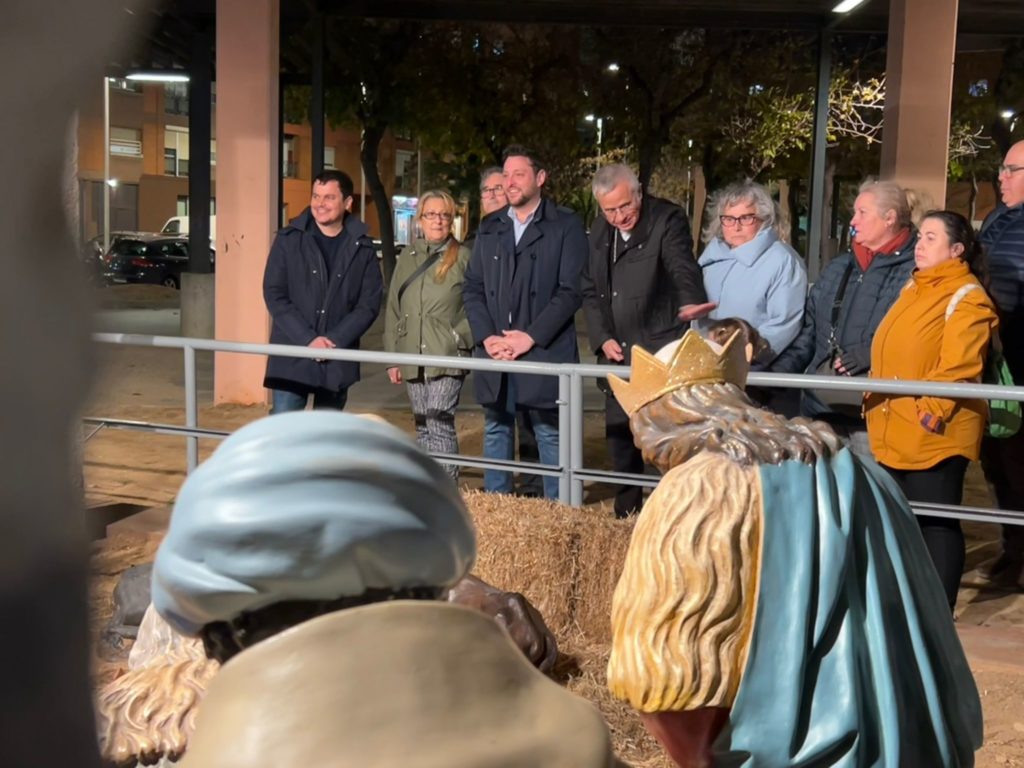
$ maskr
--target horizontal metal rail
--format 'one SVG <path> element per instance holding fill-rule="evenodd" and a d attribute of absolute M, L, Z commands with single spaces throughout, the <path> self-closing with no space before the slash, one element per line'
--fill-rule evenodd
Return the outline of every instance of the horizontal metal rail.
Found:
<path fill-rule="evenodd" d="M 223 439 L 229 432 L 199 428 L 196 389 L 195 352 L 202 351 L 347 361 L 392 366 L 406 365 L 475 371 L 509 372 L 559 377 L 559 462 L 558 466 L 440 453 L 431 454 L 440 462 L 460 466 L 560 477 L 559 499 L 565 503 L 582 504 L 584 481 L 648 487 L 656 487 L 659 477 L 594 469 L 583 467 L 583 378 L 606 378 L 612 374 L 628 380 L 630 373 L 627 367 L 585 364 L 559 364 L 342 349 L 314 349 L 296 346 L 133 334 L 97 333 L 92 336 L 97 343 L 182 349 L 184 354 L 186 415 L 184 426 L 97 417 L 84 417 L 83 422 L 97 427 L 86 439 L 104 427 L 137 430 L 186 438 L 188 471 L 198 464 L 198 439 Z M 971 383 L 888 380 L 871 378 L 793 374 L 751 373 L 747 383 L 754 386 L 870 392 L 903 396 L 930 396 L 954 399 L 996 399 L 1024 401 L 1024 386 L 1006 387 Z M 1024 525 L 1024 512 L 970 507 L 912 503 L 915 513 L 977 521 Z"/>

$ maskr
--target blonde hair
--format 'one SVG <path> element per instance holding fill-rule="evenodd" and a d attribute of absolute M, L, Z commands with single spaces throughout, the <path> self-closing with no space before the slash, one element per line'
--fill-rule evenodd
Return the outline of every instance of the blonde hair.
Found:
<path fill-rule="evenodd" d="M 451 216 L 450 223 L 454 222 L 456 207 L 454 199 L 449 193 L 443 190 L 434 189 L 424 192 L 419 198 L 415 214 L 417 220 L 421 220 L 426 202 L 436 199 L 441 200 L 444 206 L 444 212 Z M 434 279 L 439 283 L 443 281 L 447 273 L 456 262 L 458 257 L 460 242 L 450 233 L 444 253 L 437 266 Z"/>
<path fill-rule="evenodd" d="M 741 466 L 723 456 L 707 453 L 665 475 L 639 515 L 612 602 L 611 616 L 613 635 L 607 674 L 610 692 L 643 713 L 675 711 L 714 706 L 732 706 L 745 666 L 756 605 L 762 521 L 760 484 L 755 468 Z"/>
<path fill-rule="evenodd" d="M 922 195 L 912 190 L 907 190 L 892 180 L 877 180 L 869 178 L 862 183 L 858 190 L 858 195 L 869 194 L 873 197 L 877 212 L 882 218 L 890 211 L 895 212 L 896 219 L 893 228 L 894 232 L 913 226 L 919 219 L 923 210 L 921 206 L 926 202 Z"/>
<path fill-rule="evenodd" d="M 197 710 L 210 681 L 220 666 L 217 662 L 206 658 L 197 642 L 193 647 L 181 648 L 144 667 L 130 671 L 108 684 L 99 692 L 96 703 L 99 744 L 104 759 L 117 765 L 153 764 L 163 757 L 176 759 L 183 754 L 194 729 Z"/>

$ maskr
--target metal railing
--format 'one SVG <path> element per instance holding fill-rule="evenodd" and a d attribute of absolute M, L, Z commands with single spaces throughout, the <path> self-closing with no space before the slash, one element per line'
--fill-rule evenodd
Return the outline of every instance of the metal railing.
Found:
<path fill-rule="evenodd" d="M 509 372 L 558 377 L 558 410 L 559 466 L 438 453 L 431 454 L 445 464 L 559 477 L 559 501 L 576 506 L 582 505 L 584 482 L 597 482 L 655 487 L 658 477 L 592 469 L 584 466 L 583 385 L 584 378 L 606 378 L 610 374 L 629 379 L 629 368 L 581 364 L 555 364 L 341 349 L 312 349 L 305 347 L 136 334 L 98 333 L 92 336 L 97 343 L 182 349 L 184 358 L 185 426 L 89 416 L 82 421 L 97 428 L 90 436 L 103 427 L 139 430 L 185 437 L 187 472 L 191 472 L 198 464 L 198 439 L 221 439 L 230 433 L 199 428 L 196 371 L 196 351 L 202 351 L 335 360 L 395 366 L 404 365 L 476 371 Z M 786 388 L 807 388 L 909 395 L 1024 401 L 1024 386 L 1008 387 L 967 383 L 944 383 L 810 375 L 751 373 L 748 378 L 749 385 Z M 968 520 L 1024 525 L 1024 512 L 964 506 L 913 503 L 914 512 Z"/>

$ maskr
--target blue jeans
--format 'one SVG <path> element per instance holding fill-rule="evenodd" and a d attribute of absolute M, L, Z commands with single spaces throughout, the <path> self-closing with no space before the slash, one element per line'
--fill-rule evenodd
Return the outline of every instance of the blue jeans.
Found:
<path fill-rule="evenodd" d="M 516 420 L 516 403 L 514 386 L 511 379 L 506 375 L 504 383 L 505 395 L 504 407 L 484 407 L 484 457 L 489 459 L 514 460 L 514 436 Z M 528 409 L 536 438 L 541 464 L 558 466 L 559 460 L 557 409 Z M 495 470 L 484 470 L 484 489 L 488 492 L 512 494 L 513 490 L 513 477 L 510 472 Z M 558 476 L 543 476 L 544 497 L 551 499 L 558 499 L 559 481 Z"/>
<path fill-rule="evenodd" d="M 274 414 L 305 410 L 310 395 L 301 395 L 285 390 L 271 389 L 272 401 L 270 415 Z M 313 394 L 313 409 L 326 409 L 343 410 L 347 401 L 347 389 L 343 389 L 335 393 L 330 393 L 319 390 Z"/>

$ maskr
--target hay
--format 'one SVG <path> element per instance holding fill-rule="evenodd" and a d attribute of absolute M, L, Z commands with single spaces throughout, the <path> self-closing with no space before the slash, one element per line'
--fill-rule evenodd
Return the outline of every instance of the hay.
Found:
<path fill-rule="evenodd" d="M 573 633 L 573 590 L 575 575 L 575 514 L 578 510 L 549 501 L 477 492 L 464 494 L 477 531 L 477 560 L 473 570 L 474 575 L 505 590 L 520 592 L 535 605 L 560 643 Z"/>
<path fill-rule="evenodd" d="M 605 671 L 608 654 L 608 645 L 595 645 L 578 649 L 574 657 L 560 661 L 555 670 L 555 676 L 565 683 L 568 690 L 586 699 L 598 707 L 608 727 L 616 755 L 633 768 L 674 768 L 675 764 L 670 760 L 655 740 L 645 729 L 638 715 L 627 703 L 613 698 L 607 688 Z"/>
<path fill-rule="evenodd" d="M 610 605 L 634 523 L 615 519 L 605 508 L 574 508 L 544 500 L 468 491 L 465 496 L 478 532 L 478 556 L 474 574 L 503 589 L 522 592 L 540 611 L 563 648 L 610 642 Z"/>
<path fill-rule="evenodd" d="M 579 509 L 581 529 L 577 551 L 578 570 L 575 587 L 575 622 L 582 636 L 581 640 L 586 643 L 608 645 L 611 641 L 611 626 L 610 621 L 612 596 L 621 573 L 636 518 L 624 520 L 615 519 L 611 513 L 600 509 Z"/>

